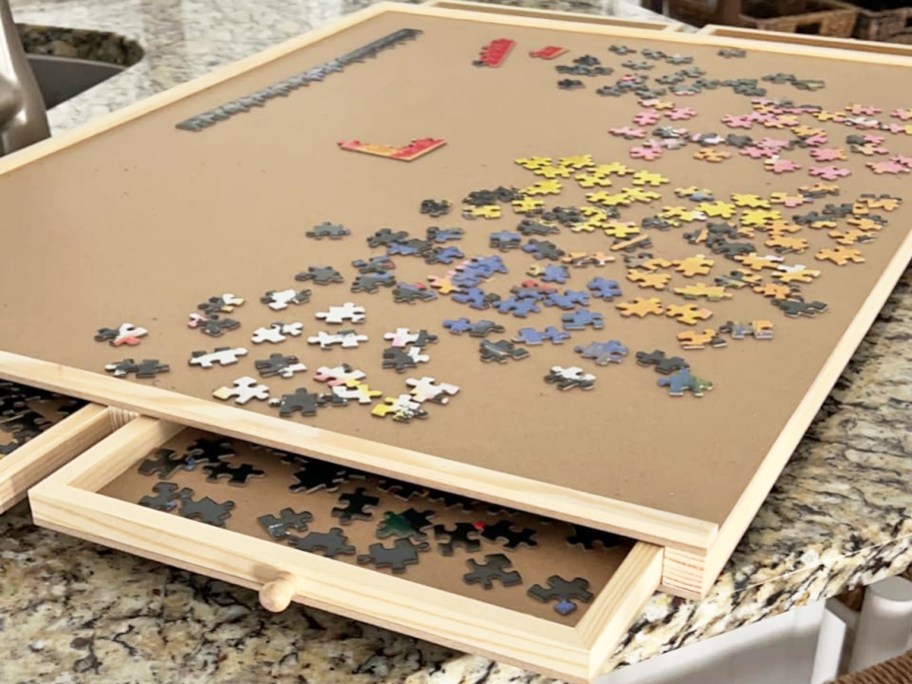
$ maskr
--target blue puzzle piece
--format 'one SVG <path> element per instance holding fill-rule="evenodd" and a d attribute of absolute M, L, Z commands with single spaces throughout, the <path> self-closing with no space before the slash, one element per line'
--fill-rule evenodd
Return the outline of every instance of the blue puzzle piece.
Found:
<path fill-rule="evenodd" d="M 503 314 L 510 313 L 517 317 L 524 318 L 530 313 L 536 313 L 540 311 L 538 303 L 533 299 L 522 299 L 512 296 L 495 303 L 494 305 L 498 312 Z"/>
<path fill-rule="evenodd" d="M 444 243 L 450 241 L 458 241 L 462 239 L 464 232 L 462 228 L 456 228 L 442 229 L 435 227 L 431 227 L 427 229 L 427 239 L 437 243 Z"/>
<path fill-rule="evenodd" d="M 394 242 L 387 245 L 387 255 L 392 256 L 413 256 L 418 254 L 422 251 L 419 247 L 406 243 L 398 242 Z"/>
<path fill-rule="evenodd" d="M 552 344 L 560 344 L 571 336 L 568 332 L 564 332 L 553 326 L 549 326 L 540 331 L 533 328 L 520 328 L 512 341 L 523 343 L 529 345 L 539 345 L 549 340 Z"/>
<path fill-rule="evenodd" d="M 689 369 L 684 368 L 666 377 L 660 378 L 657 382 L 658 386 L 667 387 L 671 396 L 676 397 L 682 396 L 686 391 L 690 391 L 696 397 L 702 397 L 705 391 L 710 391 L 713 387 L 713 383 L 694 376 Z"/>
<path fill-rule="evenodd" d="M 506 251 L 519 248 L 521 244 L 522 236 L 518 233 L 505 230 L 491 233 L 489 237 L 489 246 L 494 249 L 498 249 L 502 251 Z"/>
<path fill-rule="evenodd" d="M 540 278 L 541 281 L 562 284 L 566 283 L 569 278 L 569 274 L 568 270 L 565 266 L 555 265 L 548 265 L 544 270 Z"/>
<path fill-rule="evenodd" d="M 472 323 L 469 318 L 463 317 L 457 319 L 445 319 L 442 326 L 454 334 L 461 334 L 467 332 L 472 329 Z"/>
<path fill-rule="evenodd" d="M 483 290 L 473 287 L 463 291 L 453 293 L 451 299 L 457 303 L 466 304 L 475 309 L 482 310 L 489 308 L 492 302 L 500 299 L 495 295 L 486 294 Z"/>
<path fill-rule="evenodd" d="M 482 269 L 488 277 L 496 273 L 507 274 L 508 270 L 502 258 L 498 255 L 489 255 L 491 256 L 475 257 L 470 261 L 469 267 L 477 269 Z"/>
<path fill-rule="evenodd" d="M 503 326 L 493 321 L 483 319 L 475 322 L 470 321 L 468 318 L 462 317 L 463 318 L 445 320 L 443 324 L 445 329 L 448 329 L 451 333 L 459 335 L 468 332 L 471 337 L 485 337 L 492 333 L 503 333 L 505 329 Z"/>
<path fill-rule="evenodd" d="M 610 280 L 599 276 L 590 280 L 587 286 L 593 296 L 597 298 L 609 300 L 623 295 L 618 282 L 614 280 Z"/>
<path fill-rule="evenodd" d="M 532 255 L 537 260 L 547 259 L 552 260 L 556 260 L 563 256 L 564 251 L 560 249 L 552 242 L 545 240 L 539 240 L 532 238 L 527 244 L 522 247 L 523 251 Z"/>
<path fill-rule="evenodd" d="M 562 293 L 554 292 L 548 294 L 544 301 L 546 306 L 556 306 L 562 309 L 569 310 L 579 306 L 588 306 L 589 302 L 589 294 L 586 292 L 567 289 Z"/>
<path fill-rule="evenodd" d="M 575 311 L 562 315 L 562 321 L 564 330 L 582 330 L 589 326 L 595 329 L 602 329 L 604 326 L 603 315 L 599 312 L 594 312 L 587 309 L 578 309 Z"/>
<path fill-rule="evenodd" d="M 597 365 L 605 366 L 611 363 L 620 363 L 629 352 L 628 348 L 616 340 L 612 340 L 605 342 L 593 342 L 585 346 L 576 346 L 573 350 L 584 358 L 594 360 Z"/>

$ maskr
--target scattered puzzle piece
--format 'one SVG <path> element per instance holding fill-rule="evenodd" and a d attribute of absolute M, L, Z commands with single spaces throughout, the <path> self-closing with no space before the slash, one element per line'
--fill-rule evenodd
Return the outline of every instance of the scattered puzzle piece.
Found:
<path fill-rule="evenodd" d="M 713 389 L 713 383 L 709 381 L 693 376 L 689 369 L 684 368 L 666 377 L 660 378 L 657 382 L 658 386 L 668 387 L 669 395 L 673 397 L 679 397 L 688 391 L 692 393 L 694 397 L 702 397 L 705 392 Z"/>
<path fill-rule="evenodd" d="M 236 404 L 243 405 L 254 399 L 264 401 L 269 398 L 269 388 L 265 385 L 258 383 L 256 379 L 248 376 L 244 376 L 233 381 L 232 387 L 222 386 L 213 391 L 212 396 L 223 401 L 234 398 Z"/>

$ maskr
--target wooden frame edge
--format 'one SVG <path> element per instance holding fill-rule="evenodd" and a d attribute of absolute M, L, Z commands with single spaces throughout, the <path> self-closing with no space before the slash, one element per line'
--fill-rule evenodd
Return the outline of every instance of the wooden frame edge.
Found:
<path fill-rule="evenodd" d="M 768 455 L 756 472 L 720 529 L 719 535 L 707 550 L 671 548 L 667 551 L 661 586 L 671 593 L 691 598 L 698 598 L 706 595 L 767 496 L 856 349 L 863 340 L 912 258 L 912 231 L 896 251 L 864 302 L 852 324 L 838 341 L 826 363 L 806 393 L 805 398 L 786 424 L 773 444 Z"/>
<path fill-rule="evenodd" d="M 504 15 L 537 18 L 547 20 L 572 21 L 610 26 L 616 26 L 636 28 L 658 31 L 667 31 L 669 25 L 679 28 L 678 22 L 665 22 L 656 20 L 642 19 L 605 15 L 521 7 L 478 2 L 473 2 L 466 0 L 426 0 L 420 6 L 441 9 L 452 9 Z"/>
<path fill-rule="evenodd" d="M 29 488 L 88 448 L 106 437 L 119 426 L 108 408 L 95 404 L 89 404 L 62 420 L 0 460 L 0 513 L 4 512 L 25 498 Z"/>
<path fill-rule="evenodd" d="M 0 351 L 0 377 L 119 407 L 141 414 L 260 443 L 271 447 L 314 456 L 379 474 L 403 478 L 425 486 L 440 487 L 462 494 L 591 527 L 597 527 L 628 537 L 653 543 L 686 545 L 707 548 L 718 533 L 718 526 L 712 523 L 535 481 L 392 446 L 313 427 L 309 425 L 182 395 L 147 385 L 130 382 Z"/>
<path fill-rule="evenodd" d="M 146 451 L 158 447 L 185 428 L 181 425 L 139 416 L 31 489 L 29 495 L 36 524 L 257 590 L 279 578 L 295 577 L 295 600 L 356 619 L 490 657 L 575 682 L 588 682 L 597 672 L 657 587 L 661 572 L 662 547 L 638 542 L 576 627 L 570 627 L 383 574 L 218 528 L 206 528 L 206 541 L 201 544 L 199 523 L 101 495 L 95 492 L 134 464 Z"/>
<path fill-rule="evenodd" d="M 835 38 L 802 34 L 792 34 L 713 24 L 709 24 L 699 29 L 696 33 L 702 35 L 737 38 L 762 42 L 770 41 L 789 44 L 816 47 L 834 48 L 843 50 L 865 52 L 912 57 L 912 46 L 904 44 L 897 44 L 846 38 Z"/>

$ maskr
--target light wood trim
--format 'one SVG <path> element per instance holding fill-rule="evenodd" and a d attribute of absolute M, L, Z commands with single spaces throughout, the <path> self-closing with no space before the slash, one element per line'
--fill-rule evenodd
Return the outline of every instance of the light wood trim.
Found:
<path fill-rule="evenodd" d="M 501 15 L 515 17 L 528 17 L 556 21 L 572 21 L 585 24 L 593 24 L 609 26 L 618 26 L 660 31 L 668 30 L 669 22 L 613 16 L 520 7 L 456 0 L 427 0 L 421 6 L 443 9 L 451 9 L 472 11 L 484 13 L 495 13 Z M 671 25 L 678 31 L 678 26 Z"/>
<path fill-rule="evenodd" d="M 675 551 L 669 551 L 666 571 L 661 584 L 672 592 L 690 596 L 707 594 L 742 536 L 751 522 L 826 398 L 879 313 L 884 303 L 907 267 L 912 246 L 912 232 L 910 232 L 884 270 L 881 277 L 869 293 L 852 324 L 837 343 L 824 366 L 813 382 L 805 397 L 784 427 L 768 454 L 739 498 L 707 553 L 701 567 L 695 556 Z"/>
<path fill-rule="evenodd" d="M 4 512 L 24 498 L 29 488 L 88 448 L 107 436 L 119 427 L 119 414 L 125 413 L 118 409 L 112 410 L 98 404 L 90 404 L 61 421 L 0 460 L 0 512 Z"/>
<path fill-rule="evenodd" d="M 757 41 L 774 42 L 816 47 L 834 48 L 845 50 L 912 57 L 912 46 L 908 45 L 851 39 L 808 35 L 804 34 L 793 34 L 709 24 L 705 26 L 695 33 L 703 35 L 738 38 Z"/>
<path fill-rule="evenodd" d="M 834 60 L 907 66 L 911 61 L 903 55 L 850 52 L 839 47 L 830 47 L 790 44 L 778 42 L 765 42 L 713 35 L 706 33 L 686 33 L 679 31 L 663 31 L 660 41 L 685 45 L 705 45 L 723 47 L 740 47 L 757 51 L 794 55 L 798 54 L 823 57 Z M 441 16 L 468 21 L 485 22 L 491 24 L 540 28 L 556 31 L 650 39 L 655 40 L 654 32 L 637 28 L 617 26 L 608 27 L 577 23 L 552 21 L 530 17 L 502 16 L 493 13 L 477 12 L 383 2 L 376 5 L 397 13 L 427 16 Z"/>
<path fill-rule="evenodd" d="M 594 657 L 600 666 L 659 583 L 661 548 L 646 543 L 636 545 L 576 629 L 397 578 L 230 531 L 212 527 L 94 493 L 146 454 L 182 430 L 182 426 L 139 416 L 29 491 L 34 519 L 40 525 L 261 591 L 261 600 L 272 609 L 282 609 L 292 599 L 330 611 L 501 660 L 575 682 L 590 681 Z"/>
<path fill-rule="evenodd" d="M 680 544 L 708 548 L 718 531 L 715 524 L 581 492 L 450 460 L 321 429 L 296 422 L 182 395 L 157 388 L 7 353 L 0 351 L 0 377 L 38 387 L 62 389 L 68 394 L 99 402 L 114 404 L 143 415 L 174 421 L 190 427 L 219 432 L 233 438 L 250 440 L 267 446 L 322 458 L 375 473 L 403 478 L 419 484 L 446 489 L 464 495 L 591 527 L 597 527 L 628 537 L 660 544 Z"/>
<path fill-rule="evenodd" d="M 612 578 L 610 585 L 596 598 L 576 627 L 577 632 L 590 651 L 590 679 L 605 671 L 605 664 L 629 628 L 634 619 L 641 614 L 643 607 L 657 589 L 662 573 L 663 547 L 641 542 L 635 545 L 621 566 Z"/>

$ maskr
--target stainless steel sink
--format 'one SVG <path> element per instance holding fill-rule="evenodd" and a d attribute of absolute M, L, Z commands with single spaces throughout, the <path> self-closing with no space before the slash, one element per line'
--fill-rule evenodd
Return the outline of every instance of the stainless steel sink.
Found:
<path fill-rule="evenodd" d="M 107 79 L 123 71 L 126 67 L 110 63 L 55 56 L 27 54 L 27 58 L 36 79 L 47 109 L 50 109 Z"/>

